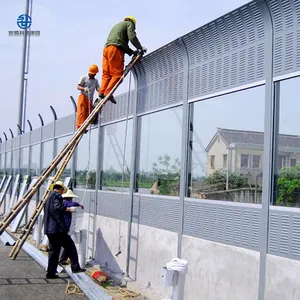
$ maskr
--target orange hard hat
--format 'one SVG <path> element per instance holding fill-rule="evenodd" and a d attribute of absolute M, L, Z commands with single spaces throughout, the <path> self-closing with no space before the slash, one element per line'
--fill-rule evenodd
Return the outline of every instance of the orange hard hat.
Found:
<path fill-rule="evenodd" d="M 98 66 L 94 64 L 90 66 L 89 69 L 89 73 L 90 73 L 94 75 L 98 73 L 99 71 Z"/>

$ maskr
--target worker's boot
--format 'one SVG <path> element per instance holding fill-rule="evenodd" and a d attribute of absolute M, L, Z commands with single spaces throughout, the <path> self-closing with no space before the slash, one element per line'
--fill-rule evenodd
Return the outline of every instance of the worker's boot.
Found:
<path fill-rule="evenodd" d="M 109 99 L 113 104 L 117 104 L 117 103 L 114 97 L 113 96 L 112 94 Z"/>

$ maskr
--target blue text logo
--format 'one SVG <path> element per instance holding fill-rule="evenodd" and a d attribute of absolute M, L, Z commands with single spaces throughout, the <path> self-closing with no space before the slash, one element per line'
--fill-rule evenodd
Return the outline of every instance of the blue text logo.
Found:
<path fill-rule="evenodd" d="M 31 26 L 32 22 L 32 20 L 30 16 L 25 14 L 20 15 L 17 19 L 17 24 L 19 27 L 20 28 L 25 30 L 29 28 Z"/>

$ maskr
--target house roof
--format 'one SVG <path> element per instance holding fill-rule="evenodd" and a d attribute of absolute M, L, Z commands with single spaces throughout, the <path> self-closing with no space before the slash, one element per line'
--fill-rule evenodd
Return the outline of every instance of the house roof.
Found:
<path fill-rule="evenodd" d="M 217 136 L 221 137 L 224 142 L 228 145 L 234 143 L 252 144 L 259 145 L 263 145 L 264 139 L 264 133 L 255 131 L 235 130 L 231 129 L 217 128 L 217 132 L 208 145 L 205 151 L 209 151 L 208 150 Z M 293 135 L 279 134 L 279 146 L 281 147 L 300 148 L 300 136 Z"/>

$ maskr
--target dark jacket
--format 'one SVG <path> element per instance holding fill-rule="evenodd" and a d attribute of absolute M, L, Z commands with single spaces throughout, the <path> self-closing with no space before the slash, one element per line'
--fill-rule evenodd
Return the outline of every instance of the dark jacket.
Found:
<path fill-rule="evenodd" d="M 70 229 L 72 218 L 72 212 L 65 211 L 64 217 L 66 225 L 68 229 L 69 231 Z M 77 207 L 81 205 L 77 202 L 73 201 L 63 200 L 63 204 L 65 209 L 69 207 Z"/>
<path fill-rule="evenodd" d="M 135 29 L 135 25 L 130 21 L 122 21 L 114 26 L 111 30 L 107 39 L 105 46 L 114 45 L 120 48 L 126 53 L 131 55 L 133 50 L 129 48 L 129 44 L 128 46 L 129 41 L 138 49 L 142 50 L 142 47 L 136 34 Z"/>
<path fill-rule="evenodd" d="M 62 196 L 58 193 L 54 191 L 52 192 L 51 192 L 46 201 L 46 204 L 44 210 L 44 233 L 47 234 L 60 233 L 62 232 L 67 233 L 68 229 L 65 222 L 64 216 L 65 212 L 65 208 L 63 205 L 63 200 Z"/>

